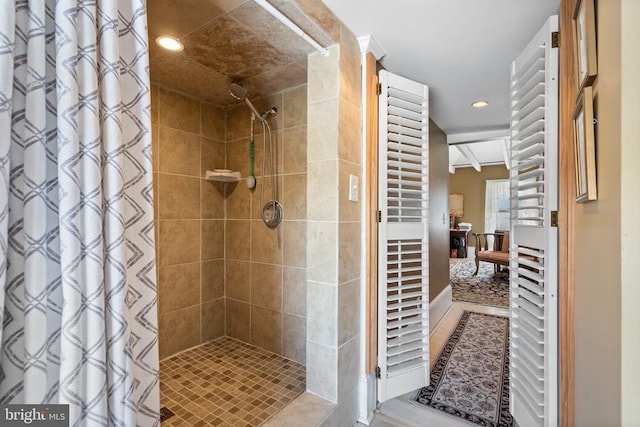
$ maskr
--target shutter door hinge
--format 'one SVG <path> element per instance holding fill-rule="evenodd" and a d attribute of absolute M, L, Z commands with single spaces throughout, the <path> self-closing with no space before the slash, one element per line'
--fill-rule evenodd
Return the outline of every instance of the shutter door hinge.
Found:
<path fill-rule="evenodd" d="M 382 93 L 382 85 L 383 84 L 379 83 L 377 85 L 377 95 L 381 95 Z"/>
<path fill-rule="evenodd" d="M 560 37 L 559 32 L 552 32 L 551 36 L 551 40 L 552 48 L 556 48 L 560 47 Z"/>
<path fill-rule="evenodd" d="M 551 225 L 551 227 L 558 227 L 558 211 L 551 211 L 550 221 Z"/>
<path fill-rule="evenodd" d="M 375 369 L 375 374 L 377 379 L 381 379 L 381 371 L 380 367 L 377 366 Z"/>
<path fill-rule="evenodd" d="M 376 213 L 376 220 L 378 223 L 382 222 L 382 213 L 379 209 Z"/>

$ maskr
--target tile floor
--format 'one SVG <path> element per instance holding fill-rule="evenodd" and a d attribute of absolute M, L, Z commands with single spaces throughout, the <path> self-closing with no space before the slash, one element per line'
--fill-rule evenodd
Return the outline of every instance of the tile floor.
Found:
<path fill-rule="evenodd" d="M 306 390 L 305 366 L 272 353 L 228 337 L 221 337 L 211 342 L 164 360 L 160 363 L 160 381 L 161 407 L 166 407 L 175 414 L 162 423 L 162 427 L 177 426 L 260 426 Z"/>

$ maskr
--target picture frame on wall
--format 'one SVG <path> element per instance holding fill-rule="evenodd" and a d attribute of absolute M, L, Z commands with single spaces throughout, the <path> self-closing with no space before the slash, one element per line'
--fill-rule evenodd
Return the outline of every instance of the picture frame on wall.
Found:
<path fill-rule="evenodd" d="M 577 0 L 572 20 L 574 40 L 574 54 L 577 83 L 578 83 L 578 95 L 583 88 L 592 84 L 597 75 L 596 29 L 595 22 L 595 17 L 594 0 Z"/>
<path fill-rule="evenodd" d="M 575 164 L 576 201 L 580 203 L 597 200 L 596 171 L 595 136 L 594 127 L 593 100 L 593 92 L 592 87 L 588 86 L 583 88 L 572 115 L 573 123 Z"/>

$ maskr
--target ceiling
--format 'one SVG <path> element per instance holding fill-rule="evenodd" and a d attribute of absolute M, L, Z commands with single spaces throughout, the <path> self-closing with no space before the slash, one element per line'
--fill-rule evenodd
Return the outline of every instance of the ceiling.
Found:
<path fill-rule="evenodd" d="M 229 95 L 228 89 L 230 82 L 238 82 L 247 88 L 252 98 L 268 95 L 307 82 L 307 54 L 315 50 L 303 40 L 251 0 L 150 0 L 148 4 L 148 20 L 150 47 L 150 73 L 152 82 L 223 107 L 239 102 Z M 268 0 L 278 9 L 321 44 L 330 45 L 334 43 L 295 3 L 287 0 Z M 182 52 L 165 51 L 154 42 L 159 35 L 170 35 L 178 38 L 185 44 Z"/>
<path fill-rule="evenodd" d="M 378 0 L 323 0 L 327 5 L 357 36 L 371 35 L 386 54 L 381 62 L 388 71 L 429 85 L 430 99 L 430 116 L 447 135 L 509 128 L 509 72 L 511 63 L 549 16 L 559 12 L 559 0 L 404 0 L 400 1 Z M 489 101 L 489 107 L 482 109 L 471 108 L 471 103 L 478 100 Z"/>
<path fill-rule="evenodd" d="M 508 150 L 507 146 L 508 142 L 507 138 L 496 139 L 471 143 L 449 145 L 449 157 L 450 173 L 455 173 L 456 168 L 473 167 L 479 171 L 483 166 L 496 165 L 502 165 L 508 168 L 507 160 Z"/>

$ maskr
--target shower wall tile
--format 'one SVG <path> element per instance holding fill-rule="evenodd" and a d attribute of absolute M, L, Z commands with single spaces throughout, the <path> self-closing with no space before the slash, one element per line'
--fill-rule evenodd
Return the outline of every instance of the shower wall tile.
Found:
<path fill-rule="evenodd" d="M 251 307 L 251 344 L 268 350 L 278 354 L 282 354 L 282 341 L 283 337 L 282 322 L 282 312 L 269 309 L 253 305 Z"/>
<path fill-rule="evenodd" d="M 218 298 L 218 299 L 201 304 L 201 341 L 204 342 L 212 340 L 222 336 L 225 334 L 225 298 Z"/>
<path fill-rule="evenodd" d="M 286 212 L 286 218 L 292 220 L 299 220 L 307 218 L 307 178 L 306 174 L 283 175 L 283 184 L 281 194 L 281 198 L 283 207 Z"/>
<path fill-rule="evenodd" d="M 159 129 L 159 171 L 162 173 L 176 174 L 194 176 L 200 176 L 200 136 L 161 126 Z"/>
<path fill-rule="evenodd" d="M 281 265 L 265 264 L 254 262 L 250 266 L 251 274 L 251 305 L 258 306 L 273 310 L 282 311 L 282 304 L 283 274 Z"/>
<path fill-rule="evenodd" d="M 201 245 L 201 258 L 203 261 L 224 258 L 224 220 L 202 220 Z"/>
<path fill-rule="evenodd" d="M 222 142 L 226 140 L 225 130 L 226 128 L 226 119 L 224 110 L 207 103 L 201 103 L 201 135 Z"/>
<path fill-rule="evenodd" d="M 337 284 L 338 274 L 337 266 L 338 262 L 337 242 L 338 236 L 337 223 L 325 221 L 322 222 L 309 220 L 307 227 L 307 276 L 309 281 Z"/>
<path fill-rule="evenodd" d="M 338 352 L 338 370 L 337 374 L 338 378 L 338 401 L 340 402 L 344 401 L 347 396 L 358 385 L 358 377 L 360 370 L 360 359 L 359 355 L 360 345 L 359 335 L 339 347 Z"/>
<path fill-rule="evenodd" d="M 205 261 L 201 263 L 201 301 L 202 303 L 225 297 L 225 265 L 224 260 L 220 259 L 221 260 Z"/>
<path fill-rule="evenodd" d="M 326 57 L 317 53 L 311 54 L 308 58 L 309 67 L 308 70 L 308 102 L 311 104 L 329 98 L 334 98 L 338 96 L 339 90 L 340 76 L 339 71 L 340 49 L 338 44 L 328 48 L 330 54 Z M 310 125 L 313 117 L 309 117 Z"/>
<path fill-rule="evenodd" d="M 360 277 L 361 242 L 361 226 L 360 222 L 341 222 L 339 225 L 339 243 L 338 248 L 340 255 L 338 260 L 339 272 L 338 283 L 342 284 Z"/>
<path fill-rule="evenodd" d="M 299 126 L 305 126 L 307 122 L 307 85 L 303 85 L 293 89 L 283 92 L 283 116 L 284 128 L 289 128 Z"/>
<path fill-rule="evenodd" d="M 160 200 L 160 219 L 199 219 L 201 215 L 200 206 L 200 185 L 201 181 L 199 178 L 195 178 L 164 174 L 160 174 L 160 186 L 162 189 L 162 196 Z"/>
<path fill-rule="evenodd" d="M 159 220 L 160 227 L 159 238 L 160 242 L 159 253 L 159 263 L 160 267 L 184 263 L 197 262 L 200 260 L 200 220 Z"/>
<path fill-rule="evenodd" d="M 251 342 L 250 323 L 251 314 L 250 309 L 251 306 L 247 303 L 242 302 L 227 298 L 226 301 L 226 335 L 239 339 L 246 342 Z"/>
<path fill-rule="evenodd" d="M 242 138 L 230 141 L 226 144 L 226 157 L 227 159 L 226 168 L 235 171 L 240 171 L 242 178 L 246 178 L 250 174 L 249 139 L 248 138 Z M 259 174 L 259 164 L 254 161 L 255 167 L 254 174 Z M 259 150 L 256 144 L 255 151 Z"/>
<path fill-rule="evenodd" d="M 200 263 L 189 263 L 159 268 L 159 281 L 158 285 L 159 299 L 159 313 L 163 314 L 201 303 L 198 285 L 200 281 Z"/>
<path fill-rule="evenodd" d="M 252 191 L 246 187 L 245 181 L 243 179 L 241 182 L 235 183 L 227 183 L 227 196 L 226 200 L 227 204 L 227 219 L 250 219 L 251 213 L 251 205 Z"/>
<path fill-rule="evenodd" d="M 333 160 L 337 158 L 338 152 L 338 124 L 339 120 L 338 103 L 337 97 L 324 100 L 308 105 L 307 158 L 309 162 L 313 162 L 323 160 Z"/>
<path fill-rule="evenodd" d="M 303 173 L 307 171 L 307 126 L 296 126 L 296 127 L 284 129 L 283 134 L 282 146 L 283 156 L 283 168 L 282 170 L 284 174 Z"/>
<path fill-rule="evenodd" d="M 306 247 L 307 241 L 306 237 L 307 233 L 307 225 L 305 221 L 284 221 L 282 226 L 283 232 L 283 264 L 287 266 L 306 268 Z"/>
<path fill-rule="evenodd" d="M 361 81 L 361 56 L 359 44 L 355 36 L 345 26 L 342 34 L 342 38 L 340 46 L 340 95 L 350 102 L 359 107 L 361 104 L 361 94 L 362 90 Z"/>
<path fill-rule="evenodd" d="M 334 160 L 308 163 L 307 184 L 307 193 L 314 196 L 307 199 L 307 219 L 311 220 L 334 221 L 338 219 L 338 195 L 336 190 L 338 187 L 338 163 Z"/>
<path fill-rule="evenodd" d="M 260 220 L 251 220 L 251 261 L 261 263 L 282 264 L 282 234 L 281 227 L 274 229 L 270 229 Z"/>
<path fill-rule="evenodd" d="M 334 346 L 327 346 L 313 341 L 308 337 L 307 343 L 306 356 L 307 360 L 306 364 L 307 370 L 307 390 L 325 399 L 335 403 L 337 402 L 338 392 L 337 377 L 338 359 L 337 348 Z M 306 323 L 309 325 L 309 318 Z"/>
<path fill-rule="evenodd" d="M 336 346 L 337 342 L 337 334 L 336 330 L 337 324 L 337 288 L 331 285 L 309 281 L 307 285 L 307 339 L 329 346 Z"/>
<path fill-rule="evenodd" d="M 205 180 L 201 178 L 200 189 L 200 206 L 201 210 L 200 214 L 202 219 L 224 219 L 225 213 L 225 200 L 224 196 L 225 190 L 224 184 Z"/>
<path fill-rule="evenodd" d="M 152 125 L 157 125 L 158 121 L 158 101 L 159 93 L 158 95 L 159 88 L 155 85 L 151 85 L 150 92 L 150 111 L 151 121 Z"/>
<path fill-rule="evenodd" d="M 207 170 L 224 169 L 226 164 L 226 158 L 225 154 L 226 148 L 225 144 L 216 140 L 202 137 L 200 140 L 201 142 L 201 163 L 200 176 L 204 177 Z"/>
<path fill-rule="evenodd" d="M 176 129 L 195 134 L 200 134 L 200 103 L 193 99 L 163 88 L 159 88 L 158 107 L 158 122 L 160 126 Z"/>
<path fill-rule="evenodd" d="M 283 269 L 283 309 L 285 313 L 294 314 L 299 316 L 306 317 L 307 311 L 306 305 L 307 299 L 307 284 L 306 269 L 302 268 L 288 267 L 284 266 Z"/>
<path fill-rule="evenodd" d="M 238 103 L 236 106 L 226 109 L 226 141 L 229 142 L 242 138 L 249 142 L 250 135 L 251 117 L 251 112 L 247 106 L 243 103 Z M 260 123 L 257 119 L 254 123 L 254 131 L 257 132 L 261 131 L 261 127 Z"/>
<path fill-rule="evenodd" d="M 182 309 L 173 311 L 159 316 L 159 346 L 160 360 L 173 354 L 197 345 L 200 343 L 200 305 L 195 305 Z"/>
<path fill-rule="evenodd" d="M 226 262 L 226 297 L 248 303 L 252 302 L 251 301 L 250 270 L 251 266 L 250 262 L 227 259 Z"/>
<path fill-rule="evenodd" d="M 251 249 L 250 245 L 251 233 L 251 221 L 247 220 L 231 220 L 227 219 L 225 229 L 226 235 L 226 258 L 233 260 L 250 260 L 250 253 Z"/>
<path fill-rule="evenodd" d="M 155 172 L 159 172 L 159 141 L 158 132 L 159 132 L 157 124 L 152 124 L 151 128 L 152 140 L 152 150 L 151 154 L 152 162 L 152 170 Z"/>
<path fill-rule="evenodd" d="M 283 354 L 284 356 L 302 364 L 306 363 L 306 320 L 304 317 L 288 314 L 283 314 Z"/>
<path fill-rule="evenodd" d="M 342 345 L 349 340 L 358 335 L 360 328 L 360 312 L 358 308 L 360 305 L 360 280 L 355 280 L 339 286 L 338 291 L 338 346 Z"/>
<path fill-rule="evenodd" d="M 160 174 L 156 173 L 153 173 L 153 196 L 155 228 L 157 233 L 159 227 L 158 223 L 159 215 L 159 185 L 160 177 L 159 179 Z M 159 243 L 156 239 L 156 245 Z"/>
<path fill-rule="evenodd" d="M 361 131 L 362 113 L 360 108 L 343 98 L 340 98 L 339 105 L 340 114 L 339 123 L 339 134 L 338 155 L 339 159 L 357 164 L 361 164 L 362 158 L 362 144 Z"/>

